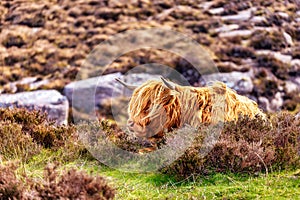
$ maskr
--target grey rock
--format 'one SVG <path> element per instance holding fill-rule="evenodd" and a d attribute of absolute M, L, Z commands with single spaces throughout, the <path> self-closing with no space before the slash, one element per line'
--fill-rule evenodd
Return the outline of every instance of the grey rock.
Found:
<path fill-rule="evenodd" d="M 224 25 L 220 27 L 215 29 L 214 32 L 217 33 L 223 32 L 227 32 L 238 29 L 239 27 L 239 25 L 237 24 L 232 24 L 228 25 Z"/>
<path fill-rule="evenodd" d="M 278 31 L 278 28 L 276 27 L 268 27 L 260 26 L 256 26 L 251 29 L 255 31 L 259 30 L 269 32 Z"/>
<path fill-rule="evenodd" d="M 57 125 L 66 125 L 68 121 L 68 117 L 69 105 L 67 98 L 61 95 L 58 91 L 54 90 L 40 90 L 36 91 L 30 92 L 25 92 L 14 94 L 0 94 L 0 107 L 9 108 L 17 107 L 20 108 L 25 108 L 29 110 L 39 110 L 48 114 L 48 118 L 55 121 Z"/>
<path fill-rule="evenodd" d="M 291 61 L 291 66 L 296 68 L 299 69 L 300 69 L 300 59 L 294 59 L 292 60 Z"/>
<path fill-rule="evenodd" d="M 73 108 L 77 110 L 88 114 L 93 113 L 96 107 L 100 107 L 104 105 L 109 101 L 110 101 L 114 98 L 125 96 L 129 97 L 132 93 L 132 91 L 126 88 L 115 80 L 116 77 L 130 85 L 139 85 L 148 80 L 153 79 L 160 79 L 161 75 L 154 75 L 142 73 L 138 74 L 133 74 L 123 75 L 120 73 L 113 73 L 115 74 L 110 74 L 78 81 L 69 84 L 65 86 L 64 91 L 65 96 L 67 97 Z"/>
<path fill-rule="evenodd" d="M 291 36 L 291 35 L 284 31 L 283 30 L 283 35 L 288 45 L 289 44 L 291 46 L 293 46 L 294 45 L 293 40 Z"/>
<path fill-rule="evenodd" d="M 279 111 L 280 109 L 283 105 L 284 101 L 283 102 L 283 97 L 282 97 L 283 95 L 279 92 L 277 92 L 274 97 L 271 101 L 271 103 L 270 107 L 272 111 Z"/>
<path fill-rule="evenodd" d="M 288 13 L 282 12 L 278 12 L 277 14 L 283 18 L 286 19 L 290 18 L 289 17 Z"/>
<path fill-rule="evenodd" d="M 224 8 L 222 7 L 217 8 L 209 9 L 208 12 L 213 15 L 219 15 L 223 13 L 224 12 Z"/>
<path fill-rule="evenodd" d="M 256 8 L 254 7 L 252 8 L 238 12 L 238 14 L 234 15 L 223 16 L 220 18 L 224 21 L 236 22 L 247 21 L 251 18 L 252 14 L 252 12 L 256 10 Z"/>
<path fill-rule="evenodd" d="M 255 16 L 251 18 L 250 22 L 257 23 L 265 22 L 268 20 L 263 16 Z"/>
<path fill-rule="evenodd" d="M 251 78 L 253 76 L 253 72 L 251 71 L 250 71 L 246 73 L 241 72 L 237 72 L 233 71 L 235 72 L 225 73 L 220 73 L 207 75 L 203 75 L 202 77 L 206 82 L 213 81 L 219 81 L 223 82 L 229 87 L 235 90 L 240 94 L 247 94 L 251 92 L 252 92 L 254 86 Z"/>
<path fill-rule="evenodd" d="M 203 2 L 198 5 L 200 9 L 201 8 L 205 10 L 207 10 L 215 3 L 213 2 Z"/>
<path fill-rule="evenodd" d="M 265 97 L 259 97 L 258 99 L 258 103 L 263 110 L 267 111 L 271 111 L 270 104 L 269 100 Z"/>
<path fill-rule="evenodd" d="M 286 93 L 300 92 L 300 88 L 298 84 L 292 81 L 286 81 L 285 84 L 285 89 Z"/>
<path fill-rule="evenodd" d="M 223 32 L 219 34 L 219 36 L 224 38 L 231 37 L 250 37 L 252 35 L 253 31 L 254 30 L 232 30 L 234 31 L 227 32 Z"/>

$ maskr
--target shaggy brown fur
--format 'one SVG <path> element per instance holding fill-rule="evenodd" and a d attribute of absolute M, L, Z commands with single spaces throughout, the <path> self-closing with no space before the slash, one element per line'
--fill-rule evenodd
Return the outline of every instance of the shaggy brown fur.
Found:
<path fill-rule="evenodd" d="M 237 121 L 240 114 L 241 115 L 245 115 L 251 118 L 258 116 L 265 118 L 265 116 L 258 107 L 258 106 L 255 102 L 244 96 L 239 95 L 233 90 L 229 88 L 222 82 L 215 82 L 213 85 L 205 87 L 191 87 L 174 84 L 174 89 L 171 89 L 165 85 L 162 81 L 150 80 L 134 90 L 132 97 L 130 101 L 128 110 L 129 116 L 128 124 L 130 130 L 135 132 L 138 137 L 151 137 L 155 135 L 162 138 L 164 131 L 169 131 L 175 128 L 179 128 L 186 124 L 196 127 L 201 123 L 216 123 L 220 121 Z"/>

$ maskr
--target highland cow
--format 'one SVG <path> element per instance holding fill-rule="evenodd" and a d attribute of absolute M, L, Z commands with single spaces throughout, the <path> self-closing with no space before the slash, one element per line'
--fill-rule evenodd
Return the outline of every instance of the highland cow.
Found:
<path fill-rule="evenodd" d="M 126 87 L 134 90 L 128 108 L 129 119 L 127 124 L 130 131 L 134 132 L 139 137 L 145 137 L 149 138 L 154 137 L 162 138 L 165 131 L 166 132 L 182 127 L 186 124 L 196 127 L 200 125 L 200 123 L 207 123 L 209 124 L 228 121 L 237 121 L 240 115 L 247 116 L 252 119 L 258 117 L 265 118 L 265 114 L 259 109 L 257 103 L 247 97 L 239 95 L 233 90 L 229 88 L 222 82 L 216 82 L 209 86 L 203 87 L 198 87 L 182 86 L 166 80 L 163 77 L 161 81 L 153 80 L 147 81 L 139 87 L 129 85 L 118 79 L 117 80 Z"/>

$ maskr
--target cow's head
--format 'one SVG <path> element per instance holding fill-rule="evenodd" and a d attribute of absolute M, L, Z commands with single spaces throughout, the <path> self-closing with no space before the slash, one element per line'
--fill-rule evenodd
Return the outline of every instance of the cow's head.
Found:
<path fill-rule="evenodd" d="M 139 87 L 130 85 L 127 84 L 118 79 L 116 80 L 126 87 L 132 90 L 134 90 L 131 99 L 129 103 L 128 110 L 129 118 L 127 124 L 129 130 L 135 133 L 136 136 L 141 137 L 162 137 L 164 132 L 180 126 L 180 117 L 181 113 L 180 111 L 181 103 L 180 98 L 178 94 L 178 89 L 180 86 L 166 80 L 162 78 L 162 81 L 155 80 L 151 80 L 146 82 Z"/>

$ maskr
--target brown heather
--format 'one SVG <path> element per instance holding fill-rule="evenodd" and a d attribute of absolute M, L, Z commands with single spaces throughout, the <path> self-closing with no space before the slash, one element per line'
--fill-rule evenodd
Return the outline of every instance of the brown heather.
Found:
<path fill-rule="evenodd" d="M 87 151 L 78 139 L 74 126 L 54 126 L 54 124 L 46 119 L 46 115 L 36 111 L 28 111 L 24 109 L 0 109 L 0 150 L 2 159 L 6 160 L 19 159 L 26 162 L 33 156 L 38 154 L 43 148 L 50 149 L 55 151 L 60 150 L 59 160 L 67 161 L 76 159 L 83 155 L 88 155 Z"/>
<path fill-rule="evenodd" d="M 80 171 L 74 169 L 64 170 L 60 174 L 57 169 L 58 165 L 48 165 L 44 170 L 44 176 L 42 180 L 28 178 L 25 173 L 21 175 L 20 180 L 16 175 L 17 165 L 13 163 L 10 163 L 5 165 L 0 165 L 0 199 L 29 199 L 43 200 L 58 199 L 69 199 L 92 200 L 92 199 L 103 200 L 113 199 L 115 195 L 115 190 L 106 183 L 105 179 L 99 176 L 92 176 Z"/>
<path fill-rule="evenodd" d="M 17 168 L 15 164 L 11 163 L 10 163 L 6 165 L 4 165 L 0 164 L 0 198 L 1 200 L 8 199 L 21 199 L 22 196 L 23 198 L 23 193 L 24 187 L 23 183 L 19 180 L 18 180 L 16 176 L 15 171 Z"/>
<path fill-rule="evenodd" d="M 54 122 L 48 122 L 46 114 L 41 113 L 38 111 L 28 111 L 25 109 L 0 109 L 0 122 L 19 124 L 23 133 L 23 134 L 27 134 L 31 136 L 34 141 L 38 144 L 46 148 L 58 147 L 63 145 L 66 140 L 74 131 L 73 127 L 61 126 L 54 126 Z"/>
<path fill-rule="evenodd" d="M 35 186 L 36 191 L 38 192 L 38 196 L 42 199 L 80 199 L 84 200 L 89 199 L 95 199 L 100 200 L 113 199 L 115 195 L 115 190 L 108 186 L 104 178 L 98 176 L 94 177 L 89 175 L 84 172 L 78 171 L 74 169 L 71 169 L 67 171 L 64 171 L 60 177 L 57 170 L 57 166 L 54 165 L 50 166 L 50 165 L 45 168 L 44 178 L 44 182 Z"/>
<path fill-rule="evenodd" d="M 289 168 L 300 167 L 300 122 L 295 120 L 293 115 L 283 112 L 276 115 L 272 115 L 270 120 L 272 124 L 272 127 L 258 119 L 240 118 L 237 123 L 229 122 L 226 123 L 218 140 L 210 152 L 204 157 L 199 156 L 199 151 L 202 147 L 203 131 L 199 130 L 199 136 L 195 140 L 192 146 L 177 160 L 171 165 L 161 169 L 162 172 L 172 174 L 177 176 L 183 178 L 198 174 L 207 174 L 213 172 L 235 172 L 252 174 L 256 174 L 260 172 L 268 172 L 272 170 L 279 170 Z"/>

